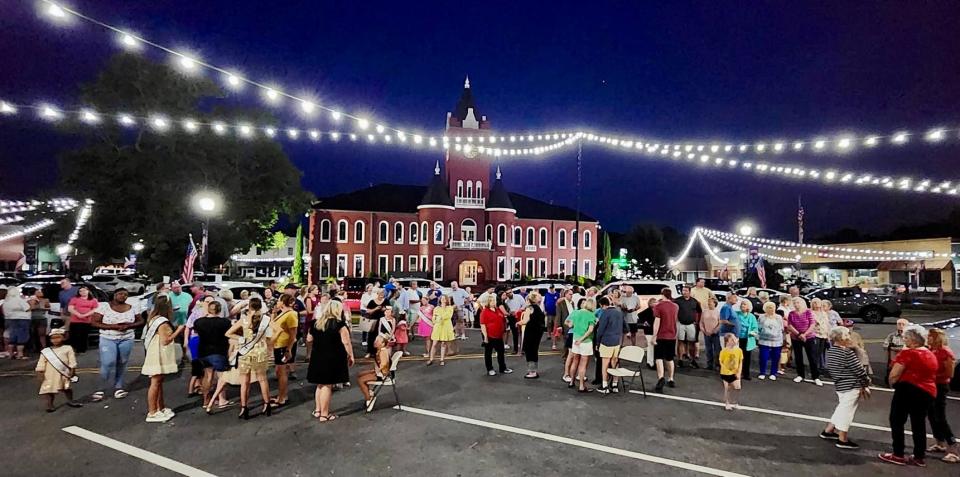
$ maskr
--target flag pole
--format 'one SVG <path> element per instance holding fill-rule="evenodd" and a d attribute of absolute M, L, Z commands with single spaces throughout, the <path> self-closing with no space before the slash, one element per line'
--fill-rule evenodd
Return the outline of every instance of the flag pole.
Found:
<path fill-rule="evenodd" d="M 803 223 L 804 225 L 804 215 L 805 213 L 802 204 L 802 195 L 798 193 L 798 213 L 797 217 L 798 223 L 798 248 L 796 256 L 797 264 L 797 275 L 798 279 L 802 277 L 801 267 L 802 263 L 804 236 Z"/>

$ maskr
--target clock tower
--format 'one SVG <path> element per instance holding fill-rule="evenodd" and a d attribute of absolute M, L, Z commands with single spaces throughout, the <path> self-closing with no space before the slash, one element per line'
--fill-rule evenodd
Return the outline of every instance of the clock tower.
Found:
<path fill-rule="evenodd" d="M 455 139 L 450 139 L 450 148 L 446 150 L 445 167 L 450 194 L 457 208 L 484 208 L 490 185 L 491 156 L 478 153 L 478 147 L 487 145 L 493 136 L 486 116 L 480 114 L 474 102 L 468 76 L 465 81 L 463 91 L 453 111 L 447 113 L 446 132 L 449 136 L 460 137 L 459 143 Z"/>

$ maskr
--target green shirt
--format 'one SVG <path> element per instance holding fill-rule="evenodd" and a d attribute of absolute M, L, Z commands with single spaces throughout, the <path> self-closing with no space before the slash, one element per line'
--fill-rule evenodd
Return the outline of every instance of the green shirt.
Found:
<path fill-rule="evenodd" d="M 582 309 L 574 312 L 570 317 L 570 319 L 573 323 L 573 336 L 575 340 L 579 339 L 584 343 L 592 343 L 592 336 L 581 338 L 587 331 L 590 326 L 597 324 L 597 319 L 594 313 L 587 310 Z"/>
<path fill-rule="evenodd" d="M 174 328 L 178 326 L 186 323 L 189 306 L 193 298 L 189 293 L 181 291 L 178 295 L 178 293 L 171 292 L 167 295 L 174 310 L 173 323 Z"/>

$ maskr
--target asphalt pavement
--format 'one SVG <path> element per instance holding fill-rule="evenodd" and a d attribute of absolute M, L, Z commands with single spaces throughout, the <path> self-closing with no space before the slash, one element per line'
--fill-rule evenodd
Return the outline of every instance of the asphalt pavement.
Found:
<path fill-rule="evenodd" d="M 573 392 L 560 380 L 562 363 L 546 342 L 541 348 L 541 380 L 523 380 L 524 358 L 511 355 L 507 362 L 517 373 L 492 377 L 485 376 L 478 331 L 471 331 L 459 355 L 448 360 L 446 367 L 428 366 L 416 355 L 401 362 L 397 377 L 400 411 L 390 390 L 382 394 L 374 413 L 362 413 L 360 392 L 355 387 L 334 393 L 333 409 L 341 418 L 324 424 L 310 417 L 314 387 L 300 380 L 291 386 L 291 404 L 270 416 L 238 421 L 236 406 L 208 417 L 195 398 L 186 398 L 188 371 L 167 381 L 164 394 L 178 416 L 163 424 L 144 423 L 146 380 L 138 376 L 143 347 L 134 347 L 130 395 L 121 401 L 111 398 L 75 410 L 64 406 L 47 415 L 37 394 L 38 382 L 32 375 L 34 362 L 0 361 L 0 421 L 5 432 L 3 475 L 193 475 L 375 475 L 408 474 L 453 476 L 470 475 L 718 475 L 722 476 L 809 475 L 959 475 L 960 469 L 930 458 L 926 469 L 902 468 L 877 461 L 876 454 L 890 449 L 888 416 L 891 393 L 878 388 L 858 412 L 850 436 L 863 446 L 859 451 L 842 451 L 817 436 L 837 402 L 832 387 L 792 383 L 792 369 L 778 382 L 745 381 L 739 411 L 724 411 L 720 379 L 705 370 L 679 370 L 676 388 L 643 397 L 638 381 L 632 392 L 606 396 Z M 883 370 L 880 342 L 894 327 L 892 318 L 885 325 L 856 324 L 856 330 L 865 337 L 874 369 Z M 76 387 L 77 396 L 87 396 L 97 388 L 95 349 L 80 358 L 81 380 Z M 960 428 L 960 395 L 947 404 L 950 421 Z M 943 318 L 944 313 L 907 313 L 917 323 Z M 656 374 L 645 370 L 647 389 L 652 391 Z M 410 350 L 421 354 L 423 342 L 414 342 Z M 305 377 L 306 365 L 299 365 L 298 376 Z M 352 373 L 369 366 L 359 362 Z M 236 402 L 237 387 L 228 394 Z M 260 402 L 254 389 L 252 405 Z"/>

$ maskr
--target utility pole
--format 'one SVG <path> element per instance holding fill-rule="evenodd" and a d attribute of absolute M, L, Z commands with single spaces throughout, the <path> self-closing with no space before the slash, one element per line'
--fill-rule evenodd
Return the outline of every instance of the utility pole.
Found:
<path fill-rule="evenodd" d="M 575 234 L 573 238 L 573 243 L 575 254 L 575 258 L 573 268 L 575 271 L 575 278 L 578 283 L 581 272 L 580 267 L 579 254 L 581 237 L 579 231 L 580 221 L 581 199 L 582 169 L 582 139 L 578 139 L 577 162 L 576 200 Z"/>

